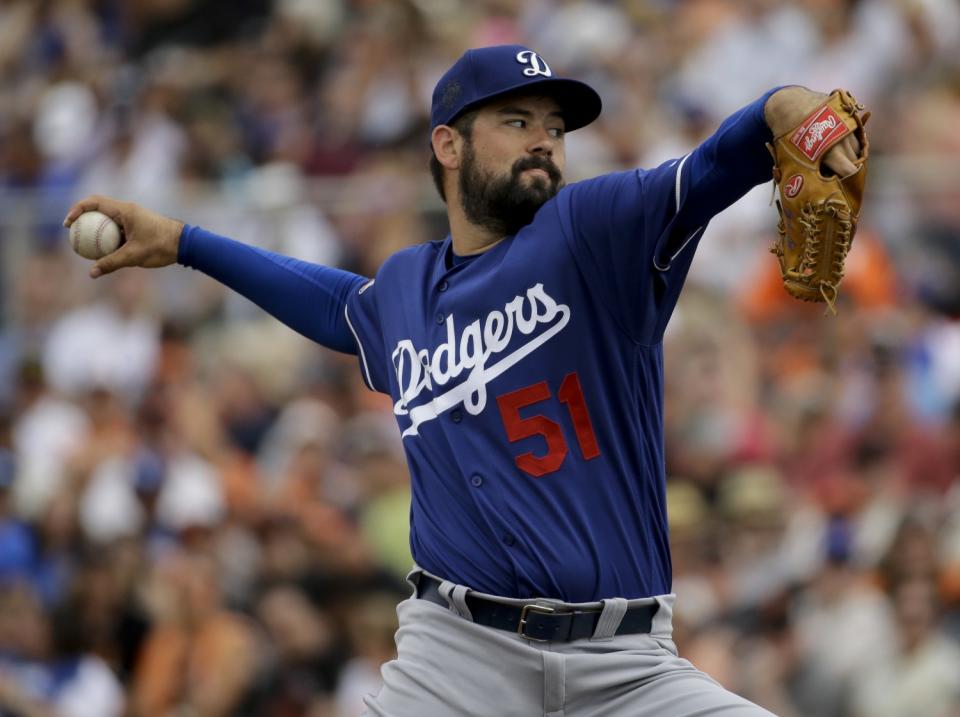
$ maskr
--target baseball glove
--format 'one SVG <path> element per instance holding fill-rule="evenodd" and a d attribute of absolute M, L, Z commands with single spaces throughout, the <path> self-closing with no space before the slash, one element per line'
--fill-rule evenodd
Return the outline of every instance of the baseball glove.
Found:
<path fill-rule="evenodd" d="M 790 295 L 805 301 L 826 302 L 833 313 L 846 258 L 856 231 L 865 184 L 868 147 L 863 125 L 869 115 L 862 113 L 863 108 L 846 90 L 834 90 L 825 103 L 794 128 L 775 138 L 772 145 L 768 145 L 774 160 L 773 178 L 780 197 L 777 202 L 780 219 L 778 226 L 779 237 L 771 251 L 778 257 L 785 288 Z M 853 131 L 862 146 L 856 163 L 858 171 L 842 179 L 822 164 L 828 150 Z"/>

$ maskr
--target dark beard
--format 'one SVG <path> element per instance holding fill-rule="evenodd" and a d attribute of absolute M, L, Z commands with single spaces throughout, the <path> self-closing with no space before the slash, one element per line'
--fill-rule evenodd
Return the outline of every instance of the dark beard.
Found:
<path fill-rule="evenodd" d="M 510 175 L 505 177 L 494 177 L 478 166 L 472 144 L 468 142 L 465 146 L 462 164 L 459 175 L 460 201 L 468 221 L 499 235 L 506 236 L 515 234 L 530 223 L 541 206 L 556 194 L 563 185 L 560 171 L 553 162 L 545 157 L 531 156 L 518 160 L 511 169 Z M 523 183 L 522 173 L 529 169 L 543 169 L 549 176 L 549 182 L 537 176 L 527 183 Z"/>

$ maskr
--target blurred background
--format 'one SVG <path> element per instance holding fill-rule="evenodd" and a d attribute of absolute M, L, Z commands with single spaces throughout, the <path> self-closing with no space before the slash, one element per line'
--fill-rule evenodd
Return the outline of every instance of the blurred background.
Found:
<path fill-rule="evenodd" d="M 767 184 L 716 219 L 706 234 L 667 336 L 666 436 L 680 651 L 726 685 L 785 717 L 955 717 L 960 714 L 960 181 L 960 5 L 944 0 L 0 0 L 0 714 L 57 717 L 182 716 L 347 717 L 361 713 L 360 695 L 377 689 L 379 664 L 393 655 L 394 604 L 406 594 L 408 479 L 388 400 L 364 390 L 355 360 L 317 348 L 201 274 L 184 269 L 129 270 L 91 282 L 60 225 L 68 204 L 90 191 L 119 196 L 252 244 L 369 275 L 396 249 L 445 235 L 444 213 L 427 176 L 428 97 L 439 76 L 466 47 L 522 41 L 541 51 L 555 71 L 592 82 L 605 100 L 602 119 L 567 138 L 571 180 L 684 155 L 730 112 L 780 83 L 849 88 L 869 109 L 873 158 L 865 208 L 835 318 L 786 297 L 770 254 L 775 222 Z"/>

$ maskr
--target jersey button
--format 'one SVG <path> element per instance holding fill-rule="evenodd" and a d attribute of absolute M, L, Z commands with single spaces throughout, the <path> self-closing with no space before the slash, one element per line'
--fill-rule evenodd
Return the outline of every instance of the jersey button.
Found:
<path fill-rule="evenodd" d="M 447 290 L 449 285 L 447 281 L 443 280 L 439 285 L 438 288 L 440 292 L 443 292 Z"/>
<path fill-rule="evenodd" d="M 478 487 L 482 485 L 483 481 L 483 477 L 477 474 L 476 474 L 471 477 L 471 482 L 473 486 Z"/>
<path fill-rule="evenodd" d="M 436 323 L 438 324 L 442 324 L 445 322 L 445 318 L 443 314 L 441 313 L 436 316 Z"/>
<path fill-rule="evenodd" d="M 502 537 L 503 542 L 508 546 L 512 546 L 515 542 L 515 537 L 510 534 L 504 534 Z"/>
<path fill-rule="evenodd" d="M 462 412 L 458 409 L 456 409 L 451 412 L 450 416 L 451 420 L 455 423 L 460 423 L 462 420 Z"/>

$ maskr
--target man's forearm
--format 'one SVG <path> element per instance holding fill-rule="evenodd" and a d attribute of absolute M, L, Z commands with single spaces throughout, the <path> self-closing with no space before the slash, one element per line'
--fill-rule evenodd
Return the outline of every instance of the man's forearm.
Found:
<path fill-rule="evenodd" d="M 367 280 L 363 277 L 352 273 L 299 260 L 242 243 L 190 225 L 185 225 L 180 237 L 177 258 L 178 263 L 201 271 L 241 294 L 296 331 L 328 348 L 355 355 L 358 350 L 344 318 L 344 308 L 348 295 Z"/>
<path fill-rule="evenodd" d="M 773 136 L 765 118 L 764 112 L 769 99 L 782 90 L 775 88 L 724 120 L 715 133 L 694 150 L 686 159 L 681 178 L 682 199 L 677 211 L 684 215 L 684 224 L 691 228 L 701 225 L 736 201 L 755 186 L 772 179 L 772 159 L 766 146 Z"/>

